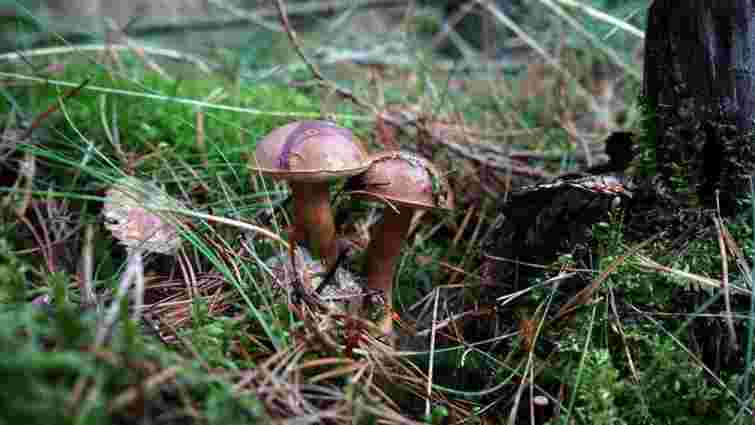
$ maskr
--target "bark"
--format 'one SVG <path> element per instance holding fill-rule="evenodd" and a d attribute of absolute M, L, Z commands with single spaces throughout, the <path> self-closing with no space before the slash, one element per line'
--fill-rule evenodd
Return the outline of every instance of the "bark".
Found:
<path fill-rule="evenodd" d="M 523 263 L 547 264 L 563 253 L 572 253 L 577 262 L 584 261 L 587 268 L 595 256 L 590 254 L 591 230 L 597 222 L 607 219 L 609 211 L 618 204 L 625 212 L 624 236 L 629 240 L 645 240 L 651 237 L 661 237 L 682 246 L 710 228 L 709 208 L 715 208 L 719 198 L 722 214 L 731 215 L 737 211 L 737 199 L 747 196 L 755 157 L 753 146 L 753 59 L 752 0 L 655 0 L 650 8 L 646 36 L 643 93 L 647 124 L 638 149 L 640 155 L 637 173 L 625 187 L 621 171 L 635 150 L 614 149 L 615 168 L 595 171 L 604 176 L 564 181 L 522 189 L 510 195 L 507 203 L 501 207 L 500 225 L 494 227 L 484 247 L 483 281 L 486 285 L 499 286 L 529 279 L 538 270 Z"/>
<path fill-rule="evenodd" d="M 654 163 L 658 176 L 657 183 L 669 189 L 673 197 L 685 207 L 715 207 L 715 190 L 721 190 L 721 205 L 725 214 L 734 213 L 736 198 L 748 191 L 747 177 L 753 172 L 752 122 L 755 100 L 753 96 L 753 35 L 752 26 L 753 8 L 751 0 L 692 0 L 681 2 L 674 0 L 656 0 L 650 8 L 646 36 L 643 93 L 652 123 L 644 148 L 655 152 L 647 158 Z"/>

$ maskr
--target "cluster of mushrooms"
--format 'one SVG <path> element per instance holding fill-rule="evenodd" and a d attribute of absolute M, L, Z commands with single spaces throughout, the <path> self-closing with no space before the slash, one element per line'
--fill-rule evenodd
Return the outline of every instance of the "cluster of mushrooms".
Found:
<path fill-rule="evenodd" d="M 405 150 L 384 151 L 369 155 L 361 142 L 351 131 L 326 120 L 295 121 L 274 130 L 257 143 L 255 169 L 276 179 L 288 181 L 293 201 L 293 239 L 306 241 L 315 257 L 320 259 L 326 268 L 335 267 L 339 252 L 333 215 L 330 203 L 330 185 L 334 180 L 347 178 L 344 188 L 346 193 L 358 198 L 386 203 L 382 220 L 372 228 L 367 249 L 367 289 L 381 292 L 385 301 L 385 311 L 392 311 L 392 289 L 396 264 L 400 256 L 401 245 L 408 232 L 414 211 L 426 209 L 449 210 L 453 205 L 453 195 L 446 180 L 430 161 Z M 378 325 L 384 333 L 392 333 L 392 314 L 385 314 Z"/>

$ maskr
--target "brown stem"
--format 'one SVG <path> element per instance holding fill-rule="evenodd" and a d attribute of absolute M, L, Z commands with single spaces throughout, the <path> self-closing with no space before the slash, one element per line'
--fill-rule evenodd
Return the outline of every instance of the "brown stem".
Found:
<path fill-rule="evenodd" d="M 294 225 L 297 231 L 305 236 L 314 257 L 322 259 L 327 267 L 335 263 L 337 255 L 334 220 L 330 205 L 330 195 L 328 184 L 324 182 L 290 182 L 293 197 L 295 220 Z"/>
<path fill-rule="evenodd" d="M 400 250 L 410 226 L 413 210 L 399 205 L 397 213 L 393 208 L 385 207 L 383 218 L 374 228 L 367 250 L 368 265 L 367 270 L 368 281 L 367 285 L 370 290 L 379 290 L 383 292 L 389 313 L 379 326 L 386 333 L 390 333 L 392 329 L 392 319 L 390 313 L 392 309 L 392 289 L 396 264 L 400 256 Z"/>

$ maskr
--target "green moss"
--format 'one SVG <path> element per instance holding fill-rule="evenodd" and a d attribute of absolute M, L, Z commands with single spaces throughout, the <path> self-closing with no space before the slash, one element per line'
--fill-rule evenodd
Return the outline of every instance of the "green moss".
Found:
<path fill-rule="evenodd" d="M 637 164 L 636 168 L 638 176 L 643 177 L 650 177 L 656 175 L 657 171 L 657 163 L 656 148 L 658 139 L 657 128 L 657 113 L 654 102 L 646 96 L 643 95 L 639 97 L 639 108 L 641 113 L 640 128 L 641 132 L 638 138 L 639 152 L 636 160 Z"/>
<path fill-rule="evenodd" d="M 29 271 L 29 265 L 14 253 L 8 241 L 0 235 L 0 304 L 22 301 L 26 295 L 25 287 L 26 275 Z"/>
<path fill-rule="evenodd" d="M 275 127 L 292 119 L 273 115 L 276 113 L 318 113 L 319 102 L 290 87 L 267 85 L 242 85 L 237 89 L 227 80 L 217 77 L 197 78 L 179 77 L 172 82 L 153 71 L 125 78 L 92 64 L 65 64 L 63 72 L 50 77 L 77 84 L 86 81 L 84 89 L 76 95 L 66 99 L 65 104 L 70 120 L 66 119 L 63 113 L 52 114 L 44 124 L 68 139 L 77 141 L 80 137 L 73 127 L 78 128 L 85 137 L 97 142 L 107 142 L 104 124 L 117 129 L 125 151 L 136 153 L 148 150 L 150 145 L 169 144 L 178 154 L 185 155 L 191 161 L 197 161 L 196 113 L 200 108 L 181 100 L 202 100 L 221 93 L 226 95 L 218 104 L 259 110 L 259 115 L 211 108 L 205 108 L 205 136 L 210 159 L 239 152 L 250 152 L 254 146 L 254 141 Z M 38 115 L 52 106 L 71 89 L 50 84 L 34 84 L 30 87 L 10 88 L 9 97 L 15 99 L 20 109 L 33 116 Z M 9 102 L 1 102 L 0 113 L 8 113 L 12 106 Z M 101 93 L 96 87 L 120 91 L 116 94 Z"/>
<path fill-rule="evenodd" d="M 0 390 L 0 424 L 10 423 L 6 419 L 32 424 L 58 423 L 63 424 L 95 424 L 122 423 L 170 411 L 173 417 L 180 417 L 193 408 L 185 404 L 190 402 L 205 406 L 206 423 L 215 424 L 266 423 L 260 403 L 251 395 L 237 397 L 227 385 L 219 385 L 213 378 L 158 344 L 130 344 L 118 333 L 108 348 L 99 352 L 89 349 L 97 323 L 95 314 L 83 314 L 72 304 L 53 305 L 50 309 L 30 305 L 0 303 L 0 312 Z M 149 377 L 149 368 L 164 369 L 179 366 L 175 382 L 147 389 L 146 399 L 113 410 L 111 402 L 130 388 L 137 388 Z M 72 397 L 82 390 L 84 398 L 72 405 Z M 74 391 L 79 382 L 87 385 Z M 184 396 L 177 397 L 176 390 Z"/>

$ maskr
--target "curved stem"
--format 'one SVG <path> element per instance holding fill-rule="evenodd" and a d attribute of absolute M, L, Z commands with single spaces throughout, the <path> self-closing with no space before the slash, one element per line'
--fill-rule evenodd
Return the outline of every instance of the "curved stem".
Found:
<path fill-rule="evenodd" d="M 398 213 L 390 208 L 385 207 L 383 219 L 374 227 L 367 250 L 368 265 L 367 270 L 368 281 L 367 285 L 369 289 L 382 291 L 384 295 L 388 313 L 379 326 L 386 333 L 390 333 L 392 329 L 392 289 L 396 265 L 400 257 L 401 247 L 410 226 L 413 210 L 399 205 Z"/>
<path fill-rule="evenodd" d="M 330 205 L 330 195 L 327 182 L 290 182 L 294 206 L 294 225 L 298 234 L 304 235 L 309 244 L 313 257 L 322 259 L 326 266 L 334 264 L 337 257 L 335 224 Z"/>

